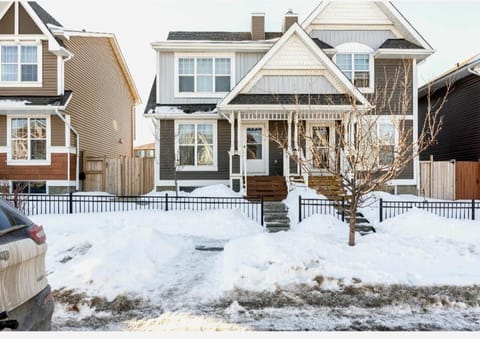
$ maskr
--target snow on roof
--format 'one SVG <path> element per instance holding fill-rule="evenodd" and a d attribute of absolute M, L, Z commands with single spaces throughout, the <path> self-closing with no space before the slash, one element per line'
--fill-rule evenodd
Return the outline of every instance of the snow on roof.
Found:
<path fill-rule="evenodd" d="M 13 100 L 10 99 L 6 100 L 0 100 L 0 107 L 22 107 L 28 105 L 26 104 L 31 104 L 31 102 L 26 100 Z"/>
<path fill-rule="evenodd" d="M 181 108 L 177 106 L 156 106 L 154 113 L 153 110 L 149 111 L 149 114 L 153 114 L 151 113 L 158 114 L 172 115 L 177 114 L 186 114 L 190 115 L 195 114 L 213 114 L 217 113 L 217 112 L 216 108 L 212 110 L 208 111 L 196 111 L 189 113 L 186 112 Z"/>

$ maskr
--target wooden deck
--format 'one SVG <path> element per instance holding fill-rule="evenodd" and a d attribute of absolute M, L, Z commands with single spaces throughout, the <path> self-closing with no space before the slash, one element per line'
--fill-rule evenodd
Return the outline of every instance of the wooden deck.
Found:
<path fill-rule="evenodd" d="M 288 191 L 286 182 L 286 178 L 283 176 L 251 176 L 247 178 L 247 198 L 257 198 L 263 195 L 264 201 L 281 201 L 285 199 L 288 195 Z"/>

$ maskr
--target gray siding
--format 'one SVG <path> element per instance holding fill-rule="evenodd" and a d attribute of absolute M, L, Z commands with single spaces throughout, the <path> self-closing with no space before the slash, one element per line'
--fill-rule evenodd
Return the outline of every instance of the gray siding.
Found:
<path fill-rule="evenodd" d="M 372 100 L 373 104 L 379 107 L 386 107 L 386 105 L 382 104 L 382 99 L 391 96 L 391 103 L 390 108 L 381 113 L 386 115 L 393 114 L 405 114 L 398 103 L 403 101 L 408 104 L 407 115 L 413 115 L 413 75 L 412 60 L 406 59 L 375 59 L 375 87 L 377 94 L 377 98 L 373 100 L 371 95 L 367 95 L 367 99 Z M 404 92 L 404 82 L 407 82 L 407 92 Z M 399 81 L 395 85 L 395 80 L 396 76 Z M 382 93 L 387 89 L 387 96 Z M 407 97 L 402 93 L 407 93 Z"/>
<path fill-rule="evenodd" d="M 230 149 L 230 124 L 225 120 L 219 120 L 217 127 L 217 140 L 218 148 L 217 152 L 218 156 L 217 162 L 218 166 L 218 171 L 200 172 L 187 172 L 181 171 L 177 172 L 177 178 L 180 180 L 229 180 L 229 156 L 228 152 Z M 175 180 L 175 121 L 171 120 L 161 120 L 160 125 L 160 180 Z"/>
<path fill-rule="evenodd" d="M 236 66 L 236 83 L 240 82 L 241 80 L 255 65 L 266 53 L 236 53 L 235 68 Z"/>
<path fill-rule="evenodd" d="M 203 98 L 199 97 L 189 98 L 175 98 L 175 59 L 173 51 L 167 53 L 159 53 L 158 61 L 159 65 L 159 75 L 157 79 L 159 94 L 157 97 L 158 103 L 165 104 L 217 104 L 222 98 Z M 235 80 L 237 84 L 265 54 L 263 53 L 236 53 L 235 60 Z"/>
<path fill-rule="evenodd" d="M 398 179 L 414 179 L 414 164 L 412 160 L 406 167 L 403 172 L 399 175 Z M 405 122 L 405 129 L 408 134 L 410 132 L 408 131 L 413 131 L 413 120 L 410 120 Z M 412 138 L 413 139 L 413 135 Z M 412 141 L 413 144 L 413 140 Z"/>
<path fill-rule="evenodd" d="M 317 94 L 337 94 L 338 92 L 324 76 L 263 76 L 248 93 L 253 94 L 263 94 L 267 93 L 280 94 L 308 94 L 312 93 Z"/>
<path fill-rule="evenodd" d="M 157 103 L 166 104 L 209 104 L 211 103 L 215 104 L 219 102 L 221 98 L 175 98 L 175 60 L 173 51 L 168 53 L 159 53 L 159 75 L 157 78 L 157 85 L 159 90 L 159 94 L 157 97 Z"/>
<path fill-rule="evenodd" d="M 361 43 L 371 47 L 372 49 L 376 50 L 388 39 L 397 38 L 390 30 L 367 31 L 355 30 L 313 30 L 310 34 L 313 38 L 317 38 L 334 47 L 335 47 L 344 43 L 353 42 Z"/>
<path fill-rule="evenodd" d="M 448 161 L 454 159 L 458 161 L 480 161 L 480 77 L 473 75 L 469 75 L 453 84 L 447 101 L 440 113 L 444 120 L 442 129 L 438 135 L 437 144 L 428 149 L 423 153 L 421 158 L 427 160 L 432 154 L 435 161 Z M 423 97 L 419 99 L 419 128 L 423 125 L 427 108 L 427 97 Z M 440 103 L 446 91 L 442 89 L 434 92 L 431 96 L 431 103 Z"/>

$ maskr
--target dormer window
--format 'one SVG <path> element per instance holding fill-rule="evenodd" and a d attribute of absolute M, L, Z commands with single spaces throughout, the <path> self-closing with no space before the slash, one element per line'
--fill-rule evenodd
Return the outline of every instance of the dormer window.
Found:
<path fill-rule="evenodd" d="M 26 44 L 18 45 L 10 44 L 12 45 L 2 45 L 0 50 L 1 70 L 0 80 L 2 84 L 6 85 L 25 84 L 38 84 L 40 81 L 40 50 L 39 46 Z"/>
<path fill-rule="evenodd" d="M 374 68 L 373 65 L 373 51 L 370 47 L 356 43 L 347 43 L 336 47 L 337 54 L 335 55 L 334 60 L 338 67 L 355 86 L 361 90 L 365 91 L 369 91 L 373 90 L 373 84 L 374 80 L 373 73 Z"/>

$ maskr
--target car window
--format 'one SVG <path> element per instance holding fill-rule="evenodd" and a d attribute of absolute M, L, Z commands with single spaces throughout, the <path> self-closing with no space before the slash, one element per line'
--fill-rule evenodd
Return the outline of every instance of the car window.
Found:
<path fill-rule="evenodd" d="M 13 226 L 28 225 L 32 223 L 29 219 L 18 212 L 12 207 L 11 207 L 5 203 L 0 203 L 0 231 L 7 229 Z"/>

